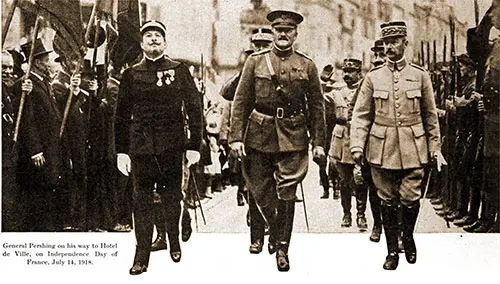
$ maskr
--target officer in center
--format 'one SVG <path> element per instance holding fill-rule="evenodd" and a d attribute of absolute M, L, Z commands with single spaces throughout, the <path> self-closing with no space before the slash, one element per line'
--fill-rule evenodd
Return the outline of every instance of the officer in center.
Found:
<path fill-rule="evenodd" d="M 324 114 L 324 103 L 317 70 L 314 63 L 309 57 L 294 49 L 293 45 L 298 35 L 297 26 L 304 18 L 299 14 L 291 11 L 277 10 L 269 13 L 267 18 L 271 23 L 273 34 L 273 48 L 252 54 L 245 63 L 233 102 L 229 141 L 233 154 L 242 159 L 245 181 L 261 212 L 269 225 L 270 233 L 268 248 L 270 254 L 276 253 L 277 267 L 279 271 L 289 271 L 288 250 L 292 233 L 297 185 L 304 179 L 308 169 L 308 141 L 312 141 L 314 159 L 325 159 L 324 146 L 325 129 Z"/>

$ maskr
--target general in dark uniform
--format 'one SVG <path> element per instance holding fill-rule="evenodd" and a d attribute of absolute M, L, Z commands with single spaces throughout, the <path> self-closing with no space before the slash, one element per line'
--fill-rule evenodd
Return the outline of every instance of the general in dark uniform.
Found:
<path fill-rule="evenodd" d="M 274 39 L 272 48 L 252 54 L 245 63 L 233 102 L 229 140 L 233 153 L 243 159 L 243 168 L 246 183 L 260 210 L 270 227 L 269 253 L 276 253 L 277 266 L 279 271 L 289 271 L 288 249 L 292 234 L 297 184 L 304 180 L 308 167 L 308 152 L 309 140 L 313 145 L 313 154 L 315 158 L 325 158 L 323 146 L 325 133 L 324 110 L 324 103 L 317 70 L 311 59 L 293 48 L 293 44 L 297 36 L 297 25 L 304 19 L 301 15 L 294 12 L 278 10 L 267 14 L 273 29 Z"/>
<path fill-rule="evenodd" d="M 182 159 L 185 149 L 189 165 L 199 161 L 199 150 L 201 142 L 201 98 L 186 65 L 164 56 L 166 28 L 160 22 L 151 21 L 144 24 L 141 29 L 142 38 L 141 45 L 144 55 L 143 60 L 124 72 L 119 89 L 115 128 L 118 166 L 121 172 L 128 175 L 130 169 L 134 183 L 133 210 L 137 243 L 134 264 L 130 271 L 131 275 L 140 274 L 146 271 L 148 266 L 152 239 L 154 217 L 153 192 L 155 185 L 160 196 L 167 215 L 166 226 L 169 239 L 170 255 L 174 262 L 179 262 L 181 258 L 181 251 L 179 239 L 179 224 L 181 212 L 181 202 Z M 190 140 L 186 141 L 184 131 L 184 118 L 183 106 L 189 118 L 189 126 Z"/>
<path fill-rule="evenodd" d="M 388 251 L 388 255 L 383 267 L 390 270 L 397 269 L 399 256 L 397 251 L 398 201 L 402 204 L 403 223 L 402 228 L 406 259 L 410 263 L 416 263 L 416 249 L 413 237 L 413 233 L 419 210 L 424 166 L 430 161 L 429 157 L 438 161 L 438 167 L 445 162 L 441 154 L 440 136 L 438 120 L 432 85 L 429 74 L 419 66 L 407 63 L 404 52 L 408 42 L 406 37 L 407 31 L 405 22 L 382 23 L 382 36 L 388 58 L 387 63 L 371 70 L 366 76 L 361 87 L 354 109 L 351 125 L 351 135 L 350 148 L 356 163 L 362 164 L 364 155 L 371 168 L 373 182 L 382 201 L 382 216 Z"/>

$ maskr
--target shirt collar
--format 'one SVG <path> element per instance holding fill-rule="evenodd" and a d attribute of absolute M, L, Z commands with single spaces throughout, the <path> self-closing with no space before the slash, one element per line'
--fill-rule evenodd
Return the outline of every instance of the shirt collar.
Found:
<path fill-rule="evenodd" d="M 278 48 L 274 43 L 273 46 L 272 50 L 277 56 L 282 57 L 288 57 L 293 54 L 294 50 L 293 46 L 287 49 L 282 49 Z"/>
<path fill-rule="evenodd" d="M 145 53 L 144 56 L 144 57 L 148 60 L 152 62 L 155 62 L 163 58 L 164 56 L 164 54 L 162 54 L 159 56 L 155 58 L 148 57 Z"/>
<path fill-rule="evenodd" d="M 396 70 L 400 71 L 405 68 L 407 64 L 406 58 L 404 55 L 401 59 L 395 62 L 388 59 L 387 60 L 387 65 L 389 69 L 393 72 L 394 72 L 396 68 Z"/>

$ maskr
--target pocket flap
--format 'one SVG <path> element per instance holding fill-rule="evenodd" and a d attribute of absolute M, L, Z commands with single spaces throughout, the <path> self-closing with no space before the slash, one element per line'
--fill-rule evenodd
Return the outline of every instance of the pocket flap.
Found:
<path fill-rule="evenodd" d="M 271 81 L 272 79 L 271 75 L 269 74 L 262 73 L 260 74 L 255 74 L 255 78 L 262 79 L 266 79 Z"/>
<path fill-rule="evenodd" d="M 389 93 L 389 91 L 375 90 L 373 94 L 374 99 L 375 98 L 384 99 L 388 99 Z"/>
<path fill-rule="evenodd" d="M 412 90 L 406 91 L 407 98 L 411 99 L 416 98 L 420 98 L 422 96 L 421 91 L 420 89 L 414 89 L 416 90 Z"/>
<path fill-rule="evenodd" d="M 375 136 L 373 137 L 381 138 L 381 139 L 385 138 L 386 132 L 387 127 L 386 126 L 376 125 L 378 124 L 373 124 L 371 129 L 370 131 L 370 135 Z"/>
<path fill-rule="evenodd" d="M 336 126 L 333 131 L 334 136 L 338 138 L 342 138 L 343 136 L 344 131 L 344 127 Z"/>
<path fill-rule="evenodd" d="M 255 111 L 252 111 L 249 117 L 249 120 L 254 122 L 260 125 L 262 125 L 265 118 L 263 115 L 261 115 Z"/>
<path fill-rule="evenodd" d="M 290 75 L 290 77 L 291 81 L 298 80 L 306 80 L 310 79 L 308 77 L 307 71 L 306 73 L 304 70 L 298 70 L 295 68 L 293 68 L 293 70 Z"/>
<path fill-rule="evenodd" d="M 412 131 L 415 137 L 420 137 L 424 135 L 425 135 L 425 131 L 422 124 L 416 124 L 411 126 Z"/>

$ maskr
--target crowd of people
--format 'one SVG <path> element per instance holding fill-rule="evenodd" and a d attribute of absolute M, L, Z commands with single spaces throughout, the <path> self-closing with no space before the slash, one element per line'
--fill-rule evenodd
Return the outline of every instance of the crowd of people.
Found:
<path fill-rule="evenodd" d="M 294 48 L 298 26 L 305 18 L 293 11 L 277 10 L 266 15 L 271 27 L 254 29 L 243 69 L 220 88 L 221 103 L 204 102 L 204 85 L 194 78 L 187 64 L 165 56 L 167 28 L 159 21 L 148 21 L 140 28 L 142 55 L 129 66 L 98 65 L 87 59 L 83 64 L 62 54 L 56 55 L 57 73 L 49 59 L 49 51 L 39 38 L 22 46 L 20 51 L 2 51 L 2 231 L 39 232 L 74 231 L 78 232 L 131 231 L 133 225 L 137 240 L 136 253 L 130 274 L 135 275 L 148 271 L 150 252 L 169 248 L 172 260 L 179 263 L 182 254 L 179 238 L 187 242 L 192 232 L 188 208 L 198 208 L 201 199 L 209 199 L 233 184 L 236 188 L 235 205 L 248 204 L 247 222 L 250 228 L 250 254 L 262 252 L 267 229 L 269 254 L 275 254 L 278 271 L 287 271 L 291 268 L 288 254 L 293 228 L 297 186 L 307 174 L 309 153 L 319 166 L 320 182 L 324 190 L 321 199 L 339 198 L 343 211 L 341 227 L 352 227 L 352 195 L 356 206 L 355 224 L 362 232 L 368 229 L 366 214 L 368 199 L 374 222 L 369 240 L 379 242 L 384 232 L 388 251 L 383 268 L 391 271 L 398 267 L 399 253 L 404 251 L 407 262 L 416 263 L 417 251 L 413 234 L 422 198 L 429 198 L 437 214 L 468 232 L 499 232 L 498 139 L 498 39 L 499 33 L 498 8 L 494 3 L 480 25 L 469 32 L 468 53 L 437 64 L 429 71 L 407 59 L 404 52 L 408 44 L 406 23 L 400 21 L 381 24 L 380 39 L 373 44 L 373 67 L 362 75 L 362 60 L 346 57 L 339 66 L 327 65 L 319 73 L 312 59 Z M 336 68 L 342 70 L 342 81 L 334 75 Z M 154 226 L 158 237 L 151 244 Z"/>

